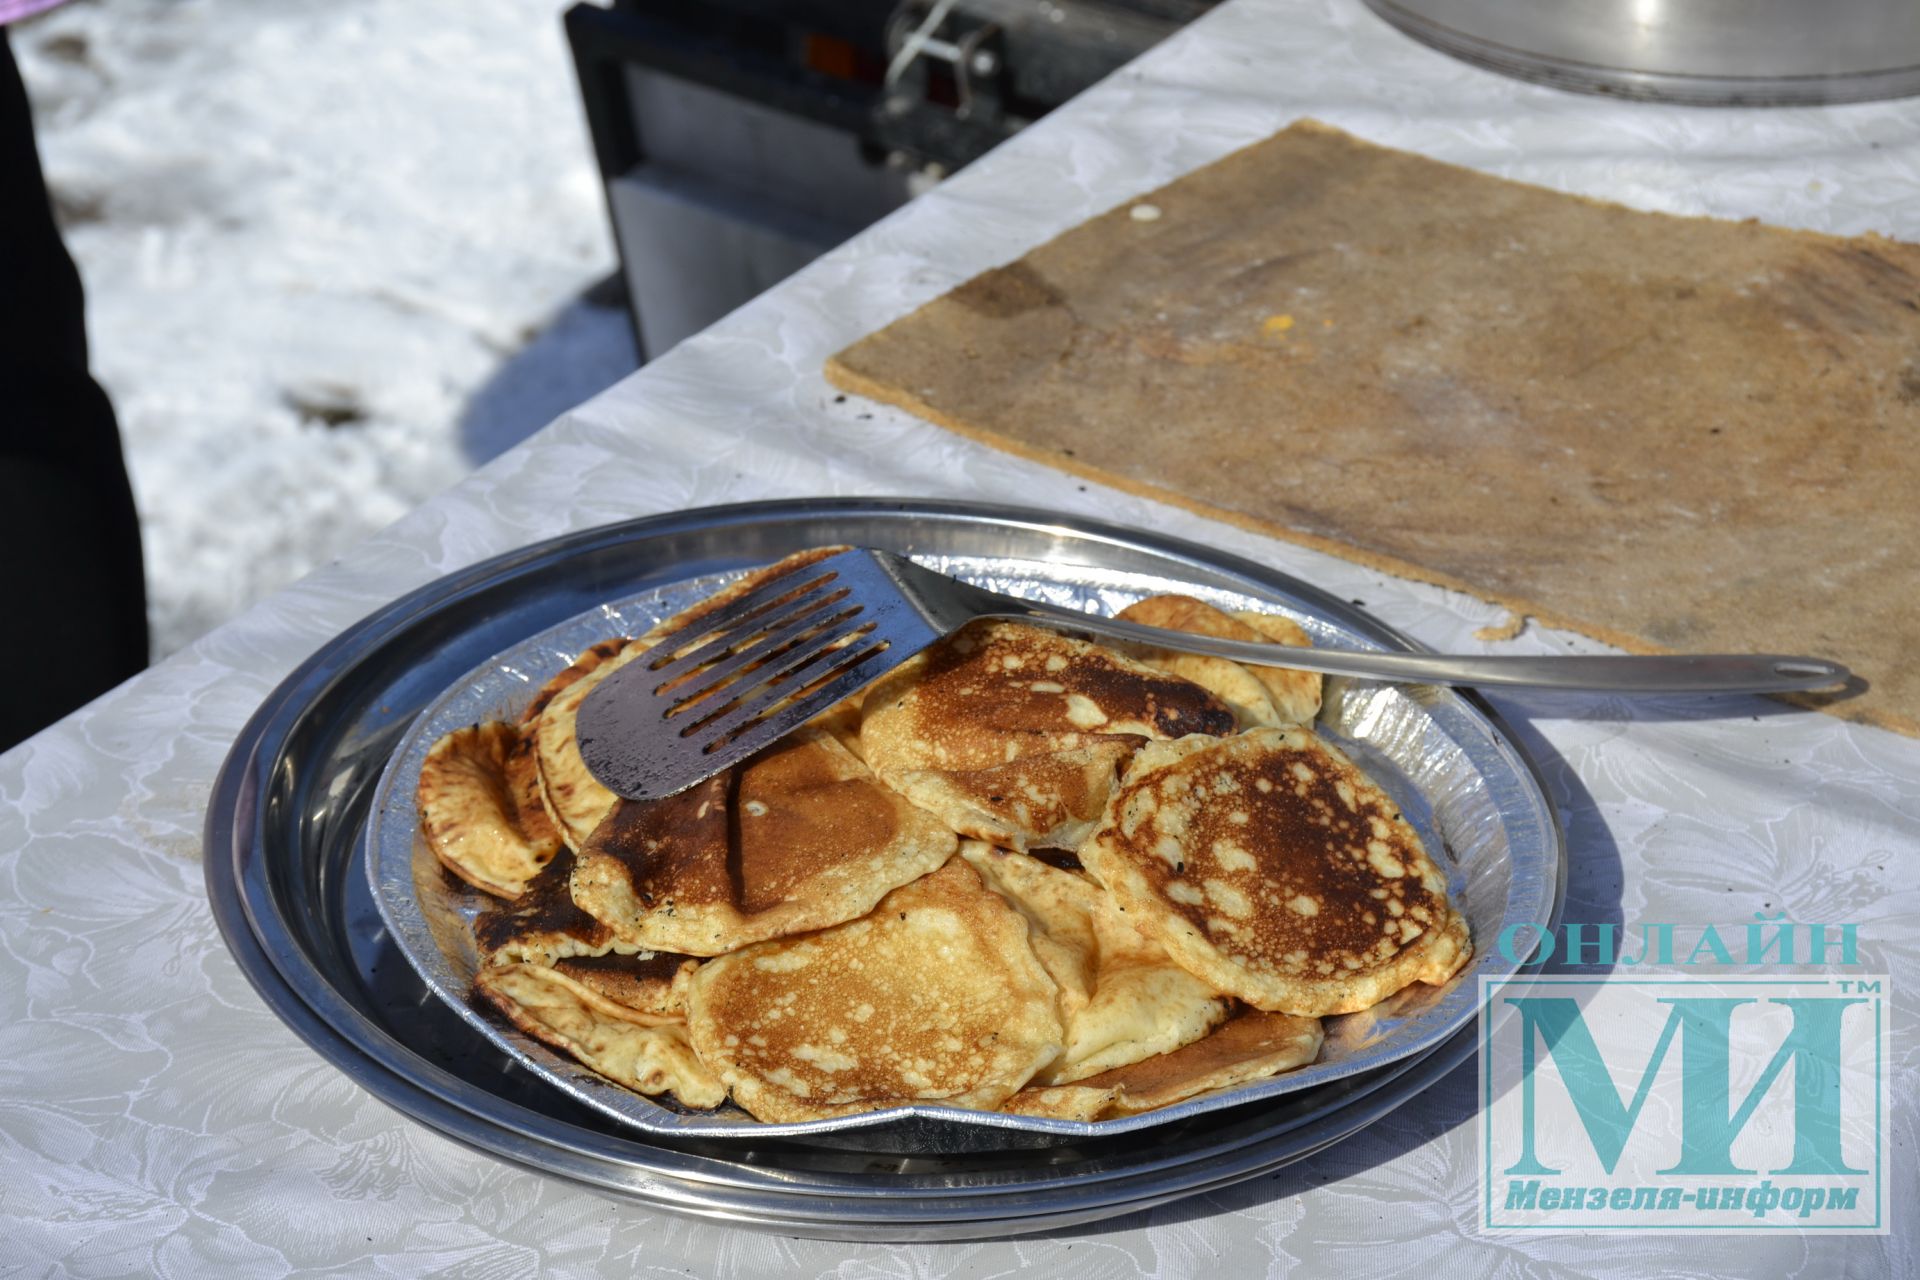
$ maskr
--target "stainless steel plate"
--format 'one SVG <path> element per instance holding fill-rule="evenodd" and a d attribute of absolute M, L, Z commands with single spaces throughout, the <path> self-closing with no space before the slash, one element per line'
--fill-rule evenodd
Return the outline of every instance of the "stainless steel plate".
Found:
<path fill-rule="evenodd" d="M 536 690 L 587 646 L 613 636 L 636 635 L 723 585 L 725 577 L 700 577 L 609 602 L 511 647 L 457 681 L 409 727 L 382 778 L 369 822 L 367 867 L 377 905 L 405 957 L 457 1014 L 519 1064 L 578 1101 L 651 1134 L 693 1133 L 736 1140 L 811 1139 L 892 1151 L 953 1151 L 1041 1145 L 1138 1131 L 1314 1087 L 1430 1050 L 1472 1021 L 1477 1010 L 1475 976 L 1505 980 L 1516 968 L 1490 944 L 1507 924 L 1543 920 L 1553 897 L 1558 853 L 1544 799 L 1488 721 L 1455 692 L 1366 681 L 1331 680 L 1319 728 L 1361 760 L 1398 800 L 1449 875 L 1449 890 L 1481 945 L 1474 965 L 1445 990 L 1417 987 L 1368 1012 L 1327 1019 L 1327 1041 L 1317 1062 L 1285 1075 L 1140 1115 L 1096 1124 L 922 1105 L 820 1121 L 764 1125 L 731 1105 L 714 1112 L 688 1110 L 622 1089 L 469 1002 L 478 959 L 470 925 L 493 901 L 447 877 L 421 838 L 414 798 L 421 764 L 433 743 L 447 732 L 485 720 L 516 718 Z M 1164 592 L 1190 593 L 1226 609 L 1262 608 L 1290 613 L 1322 644 L 1378 648 L 1346 615 L 1263 592 L 1231 591 L 1177 577 L 1021 558 L 921 554 L 926 566 L 1004 593 L 1111 616 L 1138 599 Z"/>
<path fill-rule="evenodd" d="M 1086 1222 L 1254 1176 L 1301 1158 L 1391 1111 L 1440 1079 L 1471 1052 L 1472 1035 L 1458 1035 L 1430 1053 L 1296 1094 L 1160 1128 L 1151 1142 L 1099 1137 L 1028 1152 L 904 1155 L 849 1153 L 812 1144 L 715 1142 L 692 1134 L 644 1135 L 570 1099 L 519 1067 L 453 1014 L 402 958 L 374 906 L 361 854 L 375 784 L 407 727 L 432 700 L 490 657 L 605 600 L 627 598 L 694 576 L 736 571 L 804 546 L 841 541 L 960 555 L 997 556 L 1174 576 L 1204 586 L 1339 608 L 1337 602 L 1246 562 L 1150 534 L 1006 507 L 848 499 L 697 510 L 589 530 L 511 553 L 438 580 L 380 610 L 329 642 L 279 686 L 243 730 L 217 780 L 208 815 L 206 874 L 212 909 L 237 963 L 263 999 L 308 1045 L 377 1097 L 464 1146 L 613 1196 L 712 1221 L 828 1238 L 902 1241 L 1000 1236 Z M 1388 629 L 1361 618 L 1360 630 L 1379 643 L 1400 643 Z"/>

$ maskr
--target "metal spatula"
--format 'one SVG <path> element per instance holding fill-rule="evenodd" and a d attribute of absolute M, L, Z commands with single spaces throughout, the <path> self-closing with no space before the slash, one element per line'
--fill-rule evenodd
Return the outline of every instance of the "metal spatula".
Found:
<path fill-rule="evenodd" d="M 1780 692 L 1832 686 L 1848 679 L 1848 669 L 1827 660 L 1771 655 L 1598 656 L 1449 656 L 1292 647 L 1212 638 L 1120 621 L 990 592 L 928 570 L 887 552 L 854 548 L 774 578 L 729 604 L 661 638 L 652 651 L 617 670 L 584 700 L 577 717 L 578 743 L 586 766 L 601 783 L 625 798 L 640 800 L 670 796 L 739 762 L 977 618 L 1000 618 L 1259 665 L 1408 682 L 1640 693 Z"/>

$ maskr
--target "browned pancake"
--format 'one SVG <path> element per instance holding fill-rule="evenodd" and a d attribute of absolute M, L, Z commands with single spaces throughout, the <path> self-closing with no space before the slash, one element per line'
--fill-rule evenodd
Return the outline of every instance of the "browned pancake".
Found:
<path fill-rule="evenodd" d="M 475 988 L 522 1031 L 575 1057 L 600 1075 L 643 1094 L 673 1093 L 683 1104 L 709 1109 L 725 1101 L 725 1087 L 694 1053 L 684 1024 L 631 1009 L 604 997 L 559 969 L 519 963 L 483 967 Z"/>
<path fill-rule="evenodd" d="M 595 643 L 579 655 L 573 663 L 544 683 L 520 715 L 518 736 L 507 758 L 507 777 L 517 819 L 529 842 L 538 847 L 556 848 L 565 843 L 566 834 L 553 813 L 540 766 L 539 737 L 541 718 L 549 704 L 561 693 L 621 653 L 631 641 L 618 637 Z"/>
<path fill-rule="evenodd" d="M 482 916 L 474 928 L 487 967 L 519 965 L 551 969 L 599 996 L 620 1005 L 644 1019 L 684 1020 L 684 977 L 699 961 L 679 954 L 621 951 L 608 930 L 555 894 L 556 884 L 564 895 L 567 870 L 563 867 L 556 877 L 543 877 L 520 901 Z M 558 856 L 571 861 L 571 851 Z"/>
<path fill-rule="evenodd" d="M 573 663 L 543 684 L 520 715 L 520 725 L 529 728 L 536 725 L 541 715 L 556 696 L 601 665 L 619 654 L 630 641 L 624 637 L 615 637 L 596 643 L 580 653 Z"/>
<path fill-rule="evenodd" d="M 1118 769 L 1140 742 L 1199 733 L 1230 733 L 1236 725 L 1232 711 L 1200 686 L 1081 640 L 1021 624 L 989 620 L 972 625 L 912 660 L 868 692 L 861 732 L 862 750 L 881 779 L 964 834 L 1021 851 L 1034 847 L 1075 847 L 1096 824 Z"/>
<path fill-rule="evenodd" d="M 845 748 L 864 763 L 865 759 L 864 750 L 859 741 L 859 733 L 865 691 L 848 698 L 813 719 L 812 724 L 828 732 Z"/>
<path fill-rule="evenodd" d="M 1063 1084 L 1172 1050 L 1202 1037 L 1227 1017 L 1232 1002 L 1217 995 L 1205 982 L 1175 965 L 1162 946 L 1137 930 L 1098 884 L 1082 873 L 1060 870 L 1031 857 L 967 840 L 960 853 L 994 891 L 1006 898 L 1029 920 L 1029 945 L 1059 989 L 1059 1008 L 1064 1030 L 1062 1054 L 1034 1077 L 1038 1084 Z"/>
<path fill-rule="evenodd" d="M 564 846 L 562 835 L 547 811 L 538 764 L 535 731 L 524 723 L 516 731 L 505 760 L 505 780 L 515 822 L 535 853 L 544 863 Z"/>
<path fill-rule="evenodd" d="M 475 941 L 490 964 L 527 962 L 548 965 L 568 957 L 605 955 L 615 948 L 614 932 L 574 905 L 569 887 L 575 856 L 563 848 L 515 900 L 482 914 L 474 924 Z"/>
<path fill-rule="evenodd" d="M 613 806 L 618 797 L 592 776 L 579 752 L 577 737 L 578 708 L 603 680 L 628 663 L 643 657 L 652 644 L 644 638 L 624 643 L 609 655 L 599 656 L 606 645 L 597 646 L 570 671 L 571 677 L 548 698 L 535 723 L 521 731 L 533 737 L 546 810 L 567 846 L 577 850 Z"/>
<path fill-rule="evenodd" d="M 641 953 L 630 955 L 611 952 L 604 955 L 560 959 L 551 966 L 556 972 L 598 995 L 639 1015 L 670 1021 L 684 1021 L 685 983 L 700 962 L 684 955 L 665 953 Z"/>
<path fill-rule="evenodd" d="M 1007 1113 L 1026 1116 L 1089 1122 L 1109 1117 L 1119 1096 L 1117 1088 L 1094 1088 L 1079 1084 L 1063 1085 L 1031 1085 L 1018 1091 L 1000 1108 Z"/>
<path fill-rule="evenodd" d="M 688 1003 L 689 1032 L 700 1057 L 731 1089 L 736 1102 L 762 1121 L 797 1121 L 861 1112 L 917 1101 L 990 1109 L 998 1106 L 1061 1050 L 1055 987 L 1028 947 L 1026 922 L 962 860 L 954 859 L 936 872 L 888 894 L 870 916 L 820 932 L 759 944 L 709 962 L 692 975 Z"/>
<path fill-rule="evenodd" d="M 1247 1009 L 1208 1035 L 1182 1048 L 1092 1076 L 1060 1089 L 1025 1091 L 1042 1095 L 1024 1100 L 1017 1094 L 1007 1109 L 1023 1108 L 1026 1114 L 1078 1114 L 1076 1118 L 1101 1118 L 1134 1114 L 1172 1105 L 1206 1092 L 1263 1079 L 1313 1062 L 1323 1040 L 1319 1020 Z M 1103 1098 L 1091 1116 L 1083 1114 L 1091 1101 Z"/>
<path fill-rule="evenodd" d="M 1322 1027 L 1317 1019 L 1247 1009 L 1204 1038 L 1171 1053 L 1112 1070 L 1079 1082 L 1083 1087 L 1120 1089 L 1116 1112 L 1131 1114 L 1168 1106 L 1204 1092 L 1257 1080 L 1313 1062 L 1322 1041 Z"/>
<path fill-rule="evenodd" d="M 724 1100 L 724 1090 L 693 1054 L 684 1029 L 684 994 L 689 970 L 698 963 L 684 956 L 619 954 L 611 932 L 573 905 L 567 889 L 574 854 L 564 848 L 518 899 L 482 915 L 475 923 L 476 941 L 484 954 L 474 989 L 524 1032 L 570 1054 L 607 1078 L 645 1094 L 672 1092 L 690 1106 L 711 1107 Z"/>
<path fill-rule="evenodd" d="M 1101 828 L 1081 849 L 1082 859 L 1142 929 L 1158 939 L 1183 968 L 1258 1008 L 1311 1016 L 1362 1010 L 1415 981 L 1443 982 L 1459 969 L 1469 954 L 1465 923 L 1449 905 L 1444 877 L 1392 800 L 1335 748 L 1300 728 L 1254 730 L 1230 739 L 1195 738 L 1143 748 L 1114 794 Z"/>
<path fill-rule="evenodd" d="M 507 770 L 509 753 L 518 736 L 513 725 L 496 721 L 455 730 L 436 740 L 422 763 L 415 793 L 425 841 L 439 861 L 468 883 L 498 897 L 516 897 L 552 856 L 557 844 L 530 841 L 516 820 L 516 806 Z"/>
<path fill-rule="evenodd" d="M 685 1031 L 684 998 L 688 978 L 698 962 L 682 955 L 621 954 L 611 932 L 573 905 L 567 889 L 574 854 L 564 848 L 518 899 L 481 916 L 474 927 L 483 956 L 474 989 L 524 1032 L 570 1054 L 600 1074 L 644 1094 L 672 1092 L 690 1106 L 711 1107 L 724 1100 L 724 1089 L 693 1053 Z"/>
<path fill-rule="evenodd" d="M 1312 722 L 1318 714 L 1321 698 L 1321 677 L 1316 673 L 1278 667 L 1244 665 L 1224 659 L 1155 648 L 1142 656 L 1150 665 L 1201 684 L 1233 709 L 1242 728 Z M 1191 597 L 1170 595 L 1147 598 L 1123 609 L 1117 617 L 1142 624 L 1229 640 L 1307 647 L 1312 643 L 1303 629 L 1285 617 L 1245 612 L 1232 615 Z"/>
<path fill-rule="evenodd" d="M 711 957 L 762 940 L 826 927 L 862 916 L 889 891 L 937 868 L 952 854 L 958 841 L 940 822 L 880 785 L 862 763 L 824 730 L 804 728 L 751 761 L 678 795 L 651 802 L 620 802 L 587 841 L 572 875 L 572 898 L 626 942 L 647 949 Z"/>

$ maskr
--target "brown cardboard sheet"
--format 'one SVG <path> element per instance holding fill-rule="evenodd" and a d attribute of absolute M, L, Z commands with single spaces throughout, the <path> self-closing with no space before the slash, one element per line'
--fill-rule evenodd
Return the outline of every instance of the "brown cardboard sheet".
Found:
<path fill-rule="evenodd" d="M 839 387 L 896 404 L 981 441 L 1127 489 L 1402 574 L 1463 589 L 1528 616 L 1637 650 L 1806 652 L 1849 663 L 1870 686 L 1827 704 L 1835 714 L 1920 733 L 1920 247 L 1871 236 L 1844 239 L 1738 222 L 1650 214 L 1515 183 L 1372 145 L 1304 121 L 986 272 L 833 357 L 827 375 Z"/>

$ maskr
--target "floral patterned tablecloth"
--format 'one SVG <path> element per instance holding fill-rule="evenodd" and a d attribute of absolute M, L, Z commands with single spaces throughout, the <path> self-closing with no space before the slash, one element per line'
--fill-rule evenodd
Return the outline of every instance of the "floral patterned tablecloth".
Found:
<path fill-rule="evenodd" d="M 558 422 L 365 545 L 0 759 L 0 1275 L 922 1276 L 1251 1274 L 1601 1276 L 1683 1275 L 1906 1276 L 1917 1274 L 1914 991 L 1920 990 L 1920 743 L 1761 702 L 1497 699 L 1545 770 L 1573 851 L 1568 918 L 1742 925 L 1760 911 L 1860 926 L 1862 967 L 1892 975 L 1892 1232 L 1863 1237 L 1695 1237 L 1624 1233 L 1489 1238 L 1479 1232 L 1471 1063 L 1388 1121 L 1282 1174 L 1075 1233 L 963 1245 L 858 1245 L 792 1240 L 692 1223 L 601 1198 L 468 1152 L 395 1115 L 310 1052 L 258 1002 L 221 946 L 203 895 L 199 830 L 212 779 L 232 738 L 260 699 L 305 655 L 372 607 L 457 566 L 576 527 L 708 503 L 821 494 L 918 495 L 1012 501 L 1137 524 L 1261 559 L 1339 592 L 1435 648 L 1472 650 L 1498 610 L 1078 481 L 832 391 L 819 372 L 826 355 L 932 296 L 1097 212 L 1309 114 L 1370 139 L 1520 179 L 1651 208 L 1920 239 L 1920 110 L 1911 103 L 1751 112 L 1665 107 L 1559 94 L 1460 65 L 1388 29 L 1353 0 L 1234 0 L 910 206 Z M 1504 647 L 1536 653 L 1592 646 L 1532 630 Z"/>

